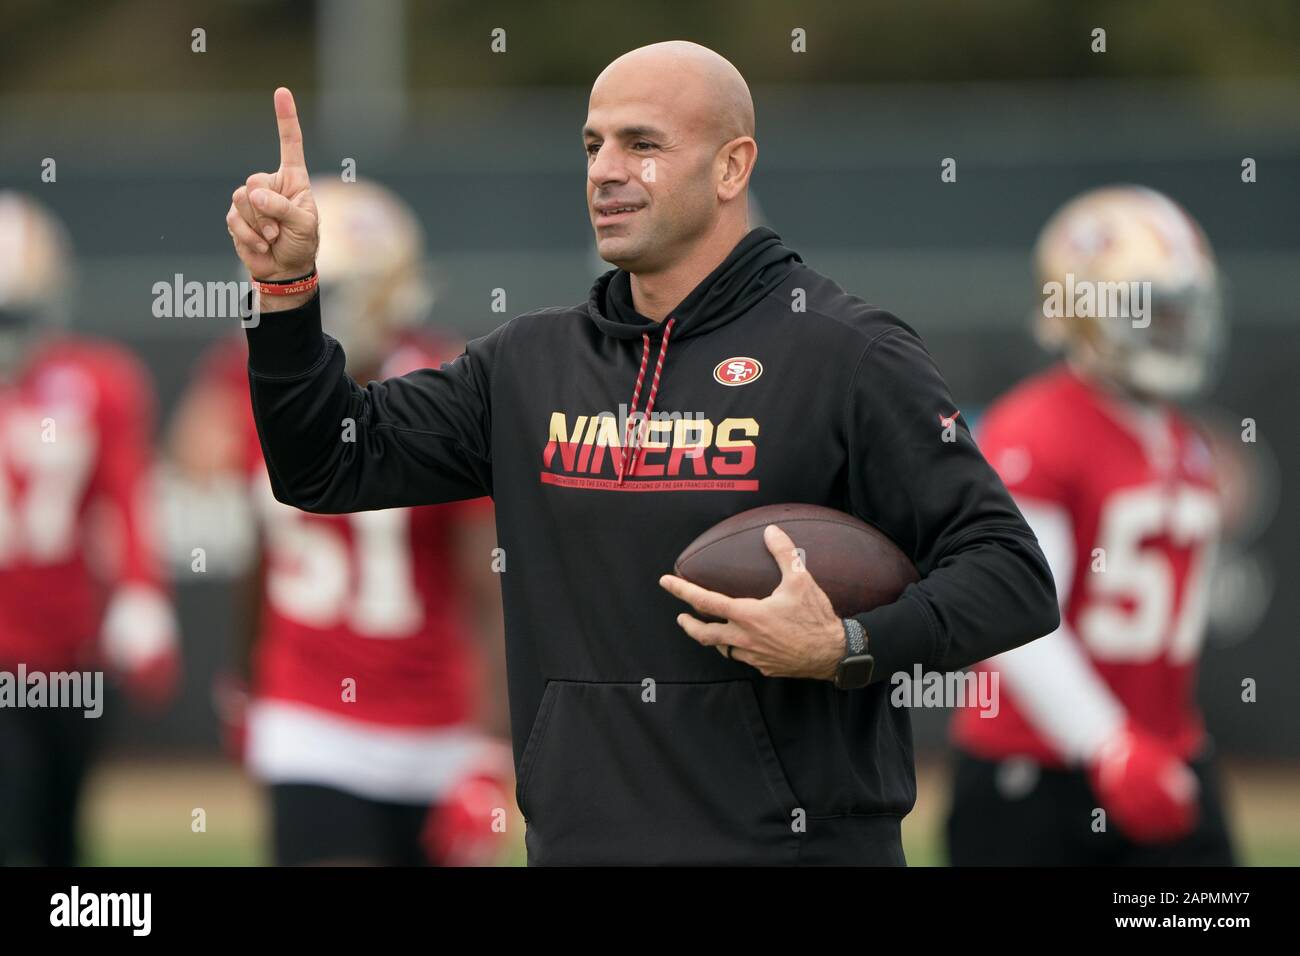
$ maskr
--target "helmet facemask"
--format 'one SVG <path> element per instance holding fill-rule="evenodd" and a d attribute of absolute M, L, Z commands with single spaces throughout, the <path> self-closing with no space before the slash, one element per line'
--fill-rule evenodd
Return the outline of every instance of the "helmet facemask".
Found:
<path fill-rule="evenodd" d="M 1223 338 L 1222 297 L 1212 283 L 1173 288 L 1151 284 L 1140 315 L 1081 319 L 1090 325 L 1089 334 L 1070 338 L 1067 351 L 1074 362 L 1138 397 L 1168 400 L 1184 400 L 1205 389 L 1217 369 Z"/>

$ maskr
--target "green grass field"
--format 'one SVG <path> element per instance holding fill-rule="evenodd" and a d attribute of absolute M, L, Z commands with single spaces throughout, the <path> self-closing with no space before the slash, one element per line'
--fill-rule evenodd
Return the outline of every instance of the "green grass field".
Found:
<path fill-rule="evenodd" d="M 264 806 L 260 790 L 231 765 L 217 762 L 117 763 L 102 765 L 90 782 L 82 821 L 91 865 L 149 865 L 240 866 L 264 864 Z M 1289 765 L 1230 763 L 1223 769 L 1231 817 L 1244 862 L 1251 865 L 1300 865 L 1300 767 Z M 903 825 L 908 862 L 915 866 L 944 865 L 941 826 L 945 807 L 946 769 L 941 763 L 927 762 L 918 765 L 919 794 L 916 808 Z M 519 844 L 510 859 L 522 863 L 522 820 L 514 825 Z M 204 831 L 195 832 L 195 810 L 203 810 Z"/>

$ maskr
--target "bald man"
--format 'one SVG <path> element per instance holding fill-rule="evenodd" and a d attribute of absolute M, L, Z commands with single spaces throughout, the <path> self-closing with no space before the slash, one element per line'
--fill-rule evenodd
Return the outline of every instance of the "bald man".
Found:
<path fill-rule="evenodd" d="M 695 44 L 675 41 L 634 50 L 610 64 L 593 85 L 583 133 L 588 207 L 601 258 L 613 264 L 580 304 L 523 314 L 474 342 L 451 364 L 360 387 L 346 374 L 340 345 L 322 333 L 315 273 L 316 217 L 292 95 L 275 91 L 282 159 L 278 172 L 251 176 L 235 193 L 226 223 L 260 293 L 262 320 L 248 333 L 253 404 L 276 497 L 305 510 L 327 513 L 410 506 L 492 495 L 496 502 L 517 791 L 531 864 L 903 864 L 899 825 L 916 798 L 908 714 L 889 703 L 892 674 L 963 667 L 1051 632 L 1059 622 L 1052 578 L 1030 530 L 972 440 L 938 371 L 912 329 L 812 270 L 770 230 L 747 223 L 747 192 L 757 156 L 752 100 L 741 74 L 721 56 Z M 880 526 L 909 554 L 924 577 L 893 604 L 841 621 L 780 528 L 765 533 L 783 582 L 766 600 L 736 600 L 664 574 L 684 546 L 715 522 L 749 508 L 781 501 L 828 505 Z"/>

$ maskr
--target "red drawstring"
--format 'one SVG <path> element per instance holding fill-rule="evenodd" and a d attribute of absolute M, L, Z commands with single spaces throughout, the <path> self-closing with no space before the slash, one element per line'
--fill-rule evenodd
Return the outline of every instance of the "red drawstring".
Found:
<path fill-rule="evenodd" d="M 623 453 L 621 457 L 619 472 L 619 484 L 623 484 L 623 478 L 626 471 L 632 443 L 633 414 L 639 401 L 640 392 L 642 387 L 649 354 L 649 333 L 643 333 L 643 346 L 639 372 L 635 384 L 631 405 L 625 425 L 625 432 L 623 438 Z"/>
<path fill-rule="evenodd" d="M 632 426 L 645 375 L 649 355 L 650 337 L 648 333 L 643 333 L 643 347 L 639 372 L 637 377 L 624 435 L 624 451 L 619 471 L 618 484 L 622 485 L 626 476 L 632 473 L 644 433 L 654 408 L 671 331 L 676 318 L 669 318 L 664 328 L 646 407 L 642 418 L 634 434 Z"/>

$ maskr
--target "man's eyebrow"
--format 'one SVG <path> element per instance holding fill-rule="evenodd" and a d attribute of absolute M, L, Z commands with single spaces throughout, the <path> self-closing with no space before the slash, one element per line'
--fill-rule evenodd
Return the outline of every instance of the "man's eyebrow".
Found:
<path fill-rule="evenodd" d="M 657 139 L 663 139 L 666 134 L 661 130 L 652 126 L 645 125 L 624 126 L 615 131 L 615 136 L 624 139 L 642 137 Z M 584 139 L 591 139 L 600 138 L 600 134 L 590 127 L 584 127 L 582 135 Z"/>

